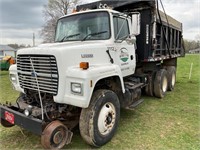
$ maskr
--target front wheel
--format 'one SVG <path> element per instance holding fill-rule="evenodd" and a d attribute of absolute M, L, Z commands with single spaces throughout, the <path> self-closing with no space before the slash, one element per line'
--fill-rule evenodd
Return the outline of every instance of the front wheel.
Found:
<path fill-rule="evenodd" d="M 115 133 L 117 128 L 120 116 L 120 104 L 117 96 L 113 91 L 107 90 L 99 90 L 95 91 L 92 97 L 91 102 L 88 108 L 82 110 L 80 118 L 79 126 L 81 135 L 84 140 L 89 144 L 96 147 L 99 147 L 105 144 L 111 140 Z"/>
<path fill-rule="evenodd" d="M 71 140 L 72 136 L 72 133 L 68 130 L 66 126 L 59 121 L 55 121 L 51 122 L 51 123 L 47 125 L 42 134 L 41 138 L 41 142 L 44 148 L 47 149 L 59 149 L 64 148 L 62 147 L 66 144 L 69 144 Z"/>

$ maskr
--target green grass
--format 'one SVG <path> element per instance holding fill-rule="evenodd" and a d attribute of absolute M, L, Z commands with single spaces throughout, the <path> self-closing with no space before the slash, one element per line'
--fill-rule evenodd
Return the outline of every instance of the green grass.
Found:
<path fill-rule="evenodd" d="M 143 97 L 145 100 L 143 104 L 139 106 L 134 110 L 121 110 L 121 120 L 117 132 L 111 142 L 100 148 L 101 149 L 124 149 L 147 150 L 200 150 L 200 88 L 200 55 L 188 55 L 184 58 L 180 58 L 178 61 L 177 78 L 176 89 L 172 92 L 168 92 L 165 98 L 161 100 L 153 97 Z M 40 137 L 20 128 L 16 126 L 11 128 L 4 128 L 0 125 L 0 149 L 42 149 L 40 142 Z M 13 90 L 9 81 L 8 72 L 2 71 L 0 74 L 0 83 L 1 87 L 0 92 L 0 103 L 7 101 L 14 102 L 19 94 Z M 77 128 L 74 132 L 72 143 L 64 148 L 69 149 L 91 149 L 93 148 L 84 143 Z M 191 63 L 193 63 L 193 67 L 191 80 L 189 80 L 189 75 Z"/>

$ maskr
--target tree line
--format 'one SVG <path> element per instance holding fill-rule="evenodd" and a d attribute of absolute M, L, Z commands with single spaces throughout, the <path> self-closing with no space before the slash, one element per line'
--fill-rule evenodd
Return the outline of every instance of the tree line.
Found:
<path fill-rule="evenodd" d="M 200 39 L 196 38 L 196 40 L 190 40 L 184 39 L 184 45 L 186 53 L 187 53 L 191 50 L 194 50 L 200 48 Z"/>
<path fill-rule="evenodd" d="M 23 48 L 27 48 L 32 46 L 23 44 L 18 44 L 14 43 L 16 44 L 9 44 L 7 45 L 17 50 Z"/>

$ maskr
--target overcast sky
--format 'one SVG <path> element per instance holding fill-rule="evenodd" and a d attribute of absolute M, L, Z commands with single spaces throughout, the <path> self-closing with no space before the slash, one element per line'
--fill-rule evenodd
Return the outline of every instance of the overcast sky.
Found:
<path fill-rule="evenodd" d="M 34 32 L 36 36 L 36 45 L 41 44 L 42 40 L 39 35 L 39 31 L 44 23 L 43 13 L 42 15 L 43 6 L 47 3 L 48 0 L 0 0 L 0 44 L 9 44 L 13 43 L 22 44 L 28 44 L 32 45 L 32 36 Z M 165 7 L 166 13 L 183 23 L 184 34 L 184 38 L 187 39 L 194 40 L 200 33 L 200 0 L 162 0 Z M 83 0 L 83 2 L 92 2 L 97 0 Z"/>

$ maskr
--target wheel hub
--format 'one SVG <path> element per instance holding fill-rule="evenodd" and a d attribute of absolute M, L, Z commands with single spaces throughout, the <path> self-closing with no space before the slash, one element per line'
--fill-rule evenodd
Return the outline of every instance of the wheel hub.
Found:
<path fill-rule="evenodd" d="M 56 144 L 60 144 L 61 143 L 63 139 L 63 135 L 61 131 L 59 131 L 56 133 L 55 134 L 53 138 L 53 142 Z"/>
<path fill-rule="evenodd" d="M 41 142 L 44 148 L 49 149 L 60 149 L 65 145 L 70 143 L 72 138 L 72 132 L 70 132 L 64 124 L 59 121 L 53 121 L 47 125 L 44 130 L 41 137 Z"/>
<path fill-rule="evenodd" d="M 115 123 L 116 117 L 116 112 L 115 108 L 112 103 L 106 103 L 101 109 L 99 115 L 98 122 L 98 126 L 99 132 L 103 135 L 105 135 L 109 133 L 113 128 Z"/>
<path fill-rule="evenodd" d="M 172 76 L 172 86 L 174 86 L 176 81 L 176 75 L 174 73 Z"/>
<path fill-rule="evenodd" d="M 109 126 L 112 122 L 112 114 L 110 112 L 106 119 L 107 126 L 108 124 Z"/>
<path fill-rule="evenodd" d="M 164 77 L 162 87 L 162 91 L 165 92 L 167 91 L 167 83 L 168 85 L 167 81 L 167 77 Z"/>

